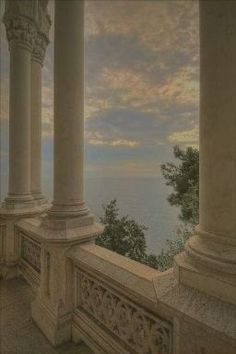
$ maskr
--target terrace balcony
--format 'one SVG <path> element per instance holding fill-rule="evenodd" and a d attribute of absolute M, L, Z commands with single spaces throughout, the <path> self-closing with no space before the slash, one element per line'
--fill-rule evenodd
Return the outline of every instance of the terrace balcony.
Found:
<path fill-rule="evenodd" d="M 2 354 L 76 353 L 115 354 L 236 354 L 236 162 L 236 45 L 236 1 L 200 1 L 201 82 L 200 125 L 200 223 L 195 234 L 186 244 L 185 251 L 176 257 L 174 268 L 162 273 L 95 245 L 94 240 L 104 230 L 87 207 L 83 195 L 83 73 L 84 1 L 55 0 L 54 106 L 54 194 L 52 204 L 47 203 L 41 192 L 40 168 L 41 160 L 41 72 L 51 22 L 47 12 L 47 0 L 25 1 L 7 0 L 5 9 L 4 20 L 10 51 L 10 77 L 9 190 L 0 210 L 0 344 Z"/>

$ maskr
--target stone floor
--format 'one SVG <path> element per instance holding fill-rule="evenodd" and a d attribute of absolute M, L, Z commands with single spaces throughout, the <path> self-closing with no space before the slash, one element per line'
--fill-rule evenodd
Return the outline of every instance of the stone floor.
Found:
<path fill-rule="evenodd" d="M 77 346 L 71 343 L 65 344 L 57 348 L 53 348 L 45 337 L 33 322 L 30 315 L 30 305 L 33 295 L 30 288 L 23 279 L 17 279 L 4 281 L 0 279 L 0 353 L 3 354 L 92 354 L 92 352 L 84 343 Z"/>

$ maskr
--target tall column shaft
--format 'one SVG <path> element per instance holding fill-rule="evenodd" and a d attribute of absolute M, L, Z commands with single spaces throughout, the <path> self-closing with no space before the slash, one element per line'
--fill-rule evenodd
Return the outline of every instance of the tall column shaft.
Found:
<path fill-rule="evenodd" d="M 9 123 L 9 195 L 27 197 L 30 195 L 30 126 L 30 108 L 31 86 L 30 72 L 31 62 L 31 55 L 28 49 L 15 46 L 12 46 L 10 53 L 10 92 Z"/>
<path fill-rule="evenodd" d="M 221 271 L 236 272 L 236 253 L 234 249 L 236 245 L 236 155 L 236 102 L 235 98 L 236 90 L 236 49 L 235 45 L 236 37 L 236 1 L 200 1 L 200 8 L 200 211 L 200 223 L 197 229 L 198 237 L 189 241 L 187 250 L 194 255 L 203 255 L 207 263 L 211 263 Z M 218 265 L 214 264 L 216 260 Z"/>
<path fill-rule="evenodd" d="M 236 48 L 235 44 L 236 38 L 236 1 L 202 1 L 200 4 L 200 41 L 201 45 L 200 49 L 201 53 L 200 104 L 200 229 L 209 232 L 231 238 L 236 238 L 236 124 L 236 101 L 235 97 L 236 93 Z"/>
<path fill-rule="evenodd" d="M 200 221 L 194 236 L 190 238 L 185 247 L 185 252 L 175 258 L 180 282 L 189 285 L 207 293 L 218 297 L 223 300 L 236 304 L 236 182 L 236 102 L 235 98 L 236 92 L 236 20 L 236 1 L 200 1 L 200 211 Z"/>
<path fill-rule="evenodd" d="M 32 206 L 31 185 L 30 181 L 31 149 L 30 133 L 31 127 L 31 52 L 35 34 L 33 26 L 20 16 L 11 20 L 6 20 L 6 27 L 10 50 L 10 96 L 9 101 L 10 105 L 9 110 L 9 193 L 6 199 L 6 205 L 12 207 L 19 207 Z"/>
<path fill-rule="evenodd" d="M 83 202 L 83 165 L 84 143 L 84 114 L 83 110 L 84 104 L 84 1 L 63 0 L 55 2 L 55 31 L 54 74 L 54 195 L 53 206 L 49 213 L 52 216 L 70 217 L 86 214 L 88 211 Z"/>
<path fill-rule="evenodd" d="M 31 189 L 32 195 L 36 201 L 40 204 L 46 201 L 42 195 L 41 178 L 41 157 L 42 135 L 42 70 L 45 53 L 48 42 L 49 42 L 46 34 L 38 32 L 36 36 L 35 44 L 33 50 L 31 62 Z"/>
<path fill-rule="evenodd" d="M 41 188 L 41 124 L 41 66 L 40 62 L 39 62 L 32 57 L 31 70 L 31 87 L 32 91 L 31 100 L 31 153 L 31 191 L 34 198 L 38 199 L 42 199 Z"/>

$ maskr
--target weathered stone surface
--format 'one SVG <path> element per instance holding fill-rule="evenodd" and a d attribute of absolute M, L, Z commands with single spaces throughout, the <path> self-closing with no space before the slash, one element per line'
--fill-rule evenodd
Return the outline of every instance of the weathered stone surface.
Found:
<path fill-rule="evenodd" d="M 106 354 L 110 350 L 105 343 L 111 343 L 114 339 L 111 334 L 113 328 L 119 321 L 118 303 L 129 299 L 131 306 L 138 306 L 140 312 L 151 311 L 154 317 L 163 319 L 166 324 L 171 323 L 174 332 L 169 336 L 169 346 L 171 342 L 173 346 L 165 347 L 166 352 L 181 354 L 234 354 L 236 350 L 236 310 L 235 306 L 205 294 L 195 289 L 179 284 L 173 273 L 173 269 L 163 273 L 158 272 L 146 266 L 137 263 L 117 254 L 92 244 L 83 244 L 72 248 L 67 253 L 75 265 L 76 280 L 75 295 L 77 299 L 75 313 L 72 328 L 72 335 L 75 342 L 78 337 L 86 339 L 92 348 L 101 346 Z M 151 325 L 145 325 L 144 316 L 137 316 L 143 320 L 137 322 L 141 325 L 136 327 L 137 321 L 132 320 L 132 327 L 127 324 L 136 311 L 126 308 L 123 325 L 127 330 L 122 340 L 133 343 L 132 332 L 135 328 L 140 341 L 139 348 L 135 348 L 134 352 L 149 353 L 147 347 L 154 354 L 158 353 L 157 347 L 152 347 L 144 334 L 151 330 Z M 106 306 L 108 306 L 110 325 L 107 324 L 106 316 L 103 312 Z M 154 336 L 158 342 L 161 338 L 156 331 Z M 117 347 L 122 337 L 121 334 L 115 343 Z M 119 353 L 120 348 L 116 348 L 111 353 Z M 131 352 L 123 343 L 123 349 Z M 101 323 L 98 330 L 97 323 Z M 162 328 L 162 334 L 166 331 Z"/>
<path fill-rule="evenodd" d="M 14 280 L 0 281 L 0 350 L 1 354 L 92 354 L 92 351 L 84 344 L 75 345 L 71 343 L 67 343 L 64 345 L 57 348 L 53 348 L 46 338 L 40 331 L 34 323 L 31 317 L 31 309 L 30 305 L 34 295 L 25 281 L 21 279 L 12 279 Z"/>

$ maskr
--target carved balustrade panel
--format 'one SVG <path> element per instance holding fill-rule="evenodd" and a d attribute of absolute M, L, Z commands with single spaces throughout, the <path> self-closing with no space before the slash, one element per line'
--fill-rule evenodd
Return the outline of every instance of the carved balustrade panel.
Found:
<path fill-rule="evenodd" d="M 96 321 L 105 327 L 105 330 L 116 336 L 117 340 L 123 343 L 124 347 L 129 349 L 131 353 L 146 354 L 168 354 L 172 353 L 172 325 L 167 321 L 160 318 L 155 314 L 136 304 L 129 299 L 119 293 L 115 290 L 107 287 L 106 284 L 80 269 L 77 270 L 78 291 L 78 308 L 82 310 Z"/>
<path fill-rule="evenodd" d="M 41 249 L 40 244 L 33 240 L 28 237 L 22 232 L 20 232 L 21 242 L 21 258 L 30 265 L 33 269 L 39 273 L 40 273 L 41 265 L 40 257 L 41 253 Z"/>

